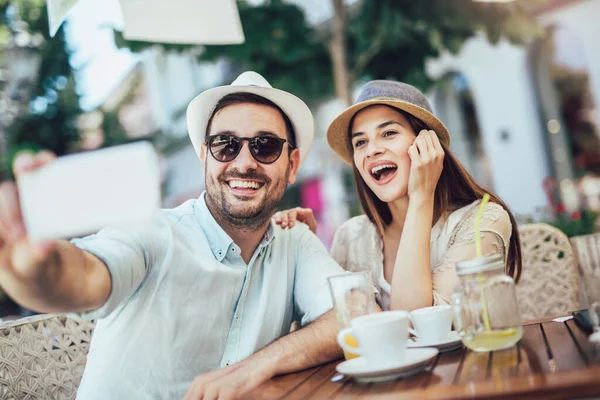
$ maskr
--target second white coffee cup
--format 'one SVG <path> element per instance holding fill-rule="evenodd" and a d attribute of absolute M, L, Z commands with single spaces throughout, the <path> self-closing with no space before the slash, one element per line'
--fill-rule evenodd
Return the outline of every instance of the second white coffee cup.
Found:
<path fill-rule="evenodd" d="M 430 344 L 440 343 L 448 340 L 451 329 L 453 316 L 451 306 L 449 305 L 440 305 L 438 306 L 426 307 L 410 312 L 410 319 L 418 335 L 418 341 L 424 343 L 432 343 Z"/>
<path fill-rule="evenodd" d="M 408 313 L 405 311 L 386 311 L 358 317 L 354 319 L 350 322 L 350 327 L 340 331 L 337 337 L 339 345 L 346 351 L 351 353 L 358 354 L 366 359 L 369 365 L 378 366 L 388 366 L 399 362 L 404 359 L 406 352 L 406 343 L 408 336 Z M 347 345 L 345 339 L 348 334 L 353 335 L 359 344 L 359 348 L 355 348 Z"/>

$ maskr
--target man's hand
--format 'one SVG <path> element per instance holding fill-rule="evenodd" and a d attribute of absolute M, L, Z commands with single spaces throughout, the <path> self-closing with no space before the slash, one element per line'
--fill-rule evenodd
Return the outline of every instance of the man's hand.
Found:
<path fill-rule="evenodd" d="M 247 359 L 231 366 L 206 373 L 196 377 L 183 400 L 230 400 L 240 398 L 254 389 L 274 376 L 265 365 L 251 359 Z"/>
<path fill-rule="evenodd" d="M 2 182 L 0 186 L 0 281 L 10 295 L 14 291 L 19 291 L 18 287 L 40 279 L 44 265 L 54 252 L 56 246 L 56 242 L 33 242 L 28 239 L 20 207 L 17 186 L 12 182 Z M 52 153 L 42 152 L 35 155 L 23 154 L 16 158 L 14 164 L 14 173 L 17 178 L 21 173 L 39 168 L 52 161 L 55 157 Z"/>
<path fill-rule="evenodd" d="M 0 284 L 6 293 L 22 306 L 35 311 L 46 313 L 73 312 L 88 311 L 99 307 L 106 302 L 111 290 L 111 279 L 108 270 L 102 261 L 90 253 L 85 252 L 66 241 L 32 241 L 27 236 L 19 201 L 19 195 L 16 184 L 12 182 L 2 182 L 0 186 Z M 25 172 L 37 169 L 51 162 L 55 157 L 51 152 L 41 152 L 37 154 L 22 154 L 15 159 L 13 169 L 16 177 Z"/>
<path fill-rule="evenodd" d="M 340 358 L 343 355 L 336 338 L 339 329 L 333 311 L 329 311 L 308 325 L 300 329 L 280 338 L 257 352 L 248 358 L 232 366 L 200 375 L 195 380 L 183 400 L 228 400 L 243 397 L 274 376 L 286 374 L 302 370 Z"/>

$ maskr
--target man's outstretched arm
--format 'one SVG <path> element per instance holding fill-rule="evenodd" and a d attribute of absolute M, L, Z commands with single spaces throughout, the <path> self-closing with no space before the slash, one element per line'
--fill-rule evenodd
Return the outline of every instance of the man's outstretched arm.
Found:
<path fill-rule="evenodd" d="M 0 187 L 0 286 L 19 304 L 34 311 L 50 313 L 59 312 L 77 312 L 91 310 L 99 307 L 106 301 L 111 291 L 111 279 L 108 269 L 101 260 L 66 241 L 36 243 L 29 240 L 25 229 L 20 207 L 17 186 L 11 182 L 1 182 Z M 15 175 L 38 168 L 52 161 L 54 156 L 46 151 L 35 155 L 20 155 L 15 161 Z"/>

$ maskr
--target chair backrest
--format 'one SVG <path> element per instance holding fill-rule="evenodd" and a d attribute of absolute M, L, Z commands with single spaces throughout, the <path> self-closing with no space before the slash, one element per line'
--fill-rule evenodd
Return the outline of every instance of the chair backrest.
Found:
<path fill-rule="evenodd" d="M 558 229 L 547 224 L 528 224 L 519 227 L 523 261 L 523 269 L 517 289 L 522 320 L 526 320 L 565 315 L 580 308 L 579 299 L 579 281 L 578 274 L 569 240 L 565 234 Z"/>
<path fill-rule="evenodd" d="M 40 315 L 0 324 L 0 399 L 7 400 L 30 399 L 61 400 L 74 399 L 84 370 L 94 325 L 93 321 L 79 321 L 63 315 Z"/>

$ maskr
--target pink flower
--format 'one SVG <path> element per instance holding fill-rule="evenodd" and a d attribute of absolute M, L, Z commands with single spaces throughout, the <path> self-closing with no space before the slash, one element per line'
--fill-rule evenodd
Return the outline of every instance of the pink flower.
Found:
<path fill-rule="evenodd" d="M 555 207 L 555 212 L 561 214 L 565 213 L 566 210 L 564 204 L 562 203 L 558 203 Z"/>
<path fill-rule="evenodd" d="M 581 212 L 579 211 L 574 211 L 571 216 L 572 219 L 575 220 L 580 220 L 581 218 Z"/>

